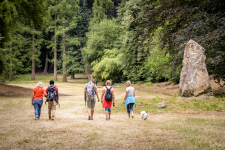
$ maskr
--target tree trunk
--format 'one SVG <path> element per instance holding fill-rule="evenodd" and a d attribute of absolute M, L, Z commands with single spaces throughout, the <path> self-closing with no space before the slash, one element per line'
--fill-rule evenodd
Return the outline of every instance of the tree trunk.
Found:
<path fill-rule="evenodd" d="M 34 47 L 35 34 L 33 33 L 33 39 L 32 43 L 33 47 L 32 52 L 32 73 L 31 80 L 35 80 L 35 48 L 34 50 L 35 45 Z M 33 26 L 33 31 L 34 33 L 34 24 Z"/>
<path fill-rule="evenodd" d="M 12 81 L 12 75 L 13 77 L 12 68 L 12 44 L 10 44 L 10 49 L 9 47 L 10 51 L 10 66 L 9 77 L 9 81 Z"/>
<path fill-rule="evenodd" d="M 55 43 L 54 56 L 54 81 L 57 81 L 57 47 L 56 49 L 57 44 L 56 33 L 56 24 L 57 26 L 56 21 L 56 13 L 55 16 Z"/>
<path fill-rule="evenodd" d="M 0 83 L 5 83 L 5 75 L 4 71 L 3 71 L 0 81 Z M 3 54 L 2 56 L 2 60 L 4 64 L 5 67 L 5 58 Z"/>
<path fill-rule="evenodd" d="M 46 50 L 46 59 L 45 63 L 44 74 L 47 74 L 48 72 L 48 50 Z"/>
<path fill-rule="evenodd" d="M 65 40 L 65 31 L 63 31 L 63 78 L 62 82 L 67 82 L 66 71 L 66 61 L 65 63 L 66 59 L 66 51 L 65 47 L 66 49 Z M 63 23 L 63 29 L 65 29 L 65 23 Z M 63 20 L 64 22 L 64 19 Z"/>
<path fill-rule="evenodd" d="M 75 79 L 74 72 L 71 72 L 71 79 Z"/>

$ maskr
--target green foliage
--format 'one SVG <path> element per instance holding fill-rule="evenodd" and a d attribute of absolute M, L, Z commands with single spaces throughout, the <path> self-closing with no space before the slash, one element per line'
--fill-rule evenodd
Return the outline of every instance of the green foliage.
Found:
<path fill-rule="evenodd" d="M 5 73 L 6 77 L 8 77 L 10 65 L 10 58 L 12 61 L 12 68 L 13 74 L 22 74 L 27 73 L 31 71 L 31 62 L 33 57 L 34 57 L 36 66 L 39 67 L 40 67 L 40 61 L 39 57 L 41 53 L 40 51 L 42 43 L 43 43 L 43 38 L 42 31 L 39 30 L 41 29 L 35 29 L 34 32 L 32 28 L 21 25 L 17 28 L 19 28 L 19 30 L 11 34 L 10 39 L 11 37 L 11 41 L 7 43 L 5 50 L 6 50 L 7 55 L 5 55 L 6 67 Z M 32 51 L 31 51 L 33 47 L 32 42 L 32 38 L 33 32 L 35 35 L 35 41 L 34 46 L 35 50 L 35 54 L 36 55 L 32 56 Z M 10 48 L 9 50 L 10 45 L 12 48 L 12 54 L 10 54 Z"/>
<path fill-rule="evenodd" d="M 88 32 L 89 23 L 90 17 L 90 13 L 87 8 L 86 4 L 86 0 L 80 0 L 80 10 L 81 18 L 78 22 L 76 28 L 72 29 L 69 33 L 70 37 L 78 38 L 76 39 L 79 41 L 79 45 L 73 45 L 68 49 L 66 61 L 67 65 L 67 72 L 80 73 L 84 72 L 84 70 L 82 60 L 81 49 L 85 46 L 87 38 L 86 37 L 86 32 Z"/>
<path fill-rule="evenodd" d="M 154 34 L 153 40 L 146 45 L 147 48 L 150 49 L 147 66 L 150 70 L 150 72 L 154 75 L 155 75 L 156 80 L 158 80 L 164 77 L 169 79 L 171 76 L 172 69 L 170 66 L 170 64 L 173 59 L 173 57 L 168 53 L 166 48 L 162 49 L 160 46 L 160 38 L 161 40 L 160 34 L 161 28 L 159 28 Z"/>
<path fill-rule="evenodd" d="M 113 19 L 111 20 L 104 20 L 98 24 L 97 24 L 91 28 L 93 29 L 88 33 L 87 37 L 88 36 L 87 46 L 83 48 L 82 53 L 83 51 L 83 55 L 88 63 L 91 63 L 93 67 L 94 66 L 101 60 L 104 55 L 106 49 L 111 49 L 115 47 L 116 45 L 117 38 L 118 38 L 121 31 L 120 27 L 117 25 L 115 20 Z"/>
<path fill-rule="evenodd" d="M 2 44 L 10 40 L 10 34 L 18 29 L 18 24 L 21 23 L 28 25 L 42 26 L 47 22 L 47 18 L 45 17 L 49 14 L 48 13 L 45 8 L 45 0 L 28 0 L 30 1 L 22 0 L 18 1 L 10 0 L 3 0 L 0 4 L 0 32 L 4 38 Z M 3 45 L 0 46 L 1 48 Z"/>
<path fill-rule="evenodd" d="M 93 70 L 94 70 L 93 74 L 96 80 L 105 80 L 109 79 L 115 82 L 117 82 L 121 81 L 123 65 L 121 59 L 121 54 L 120 54 L 118 49 L 116 48 L 111 49 L 113 50 L 105 50 L 104 52 L 104 56 L 103 56 L 101 61 L 98 63 L 94 65 Z"/>
<path fill-rule="evenodd" d="M 185 1 L 176 0 L 170 1 L 160 0 L 156 2 L 154 1 L 150 1 L 150 5 L 156 5 L 155 9 L 148 16 L 145 20 L 142 25 L 144 26 L 137 31 L 139 32 L 146 31 L 141 35 L 143 35 L 142 46 L 145 46 L 143 42 L 147 39 L 153 39 L 154 35 L 153 33 L 159 28 L 157 27 L 162 27 L 162 32 L 164 36 L 162 36 L 161 41 L 163 47 L 168 47 L 167 50 L 170 54 L 176 56 L 174 60 L 173 65 L 174 69 L 181 64 L 183 56 L 181 52 L 181 55 L 177 55 L 178 53 L 183 51 L 186 44 L 191 38 L 203 46 L 206 50 L 205 52 L 208 59 L 207 65 L 209 72 L 215 75 L 214 78 L 221 86 L 225 85 L 225 82 L 220 82 L 221 80 L 225 81 L 224 71 L 225 63 L 224 59 L 225 53 L 224 49 L 225 39 L 224 31 L 225 27 L 225 20 L 224 22 L 225 14 L 224 8 L 225 6 L 225 1 L 221 0 L 209 1 L 211 0 L 201 0 L 197 1 L 193 0 L 183 0 Z"/>
<path fill-rule="evenodd" d="M 93 8 L 92 9 L 93 13 L 93 17 L 91 23 L 93 25 L 94 25 L 100 22 L 104 19 L 107 19 L 107 17 L 105 13 L 112 8 L 113 8 L 114 5 L 112 1 L 110 0 L 95 0 L 93 4 Z"/>

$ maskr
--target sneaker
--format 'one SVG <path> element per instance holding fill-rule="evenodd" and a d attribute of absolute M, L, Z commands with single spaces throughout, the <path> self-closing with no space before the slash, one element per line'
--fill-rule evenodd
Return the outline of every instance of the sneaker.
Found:
<path fill-rule="evenodd" d="M 52 115 L 51 120 L 54 120 L 54 117 Z"/>
<path fill-rule="evenodd" d="M 35 120 L 38 120 L 38 117 L 35 117 Z"/>
<path fill-rule="evenodd" d="M 131 117 L 134 118 L 134 116 Z"/>
<path fill-rule="evenodd" d="M 129 116 L 128 119 L 130 118 Z"/>
<path fill-rule="evenodd" d="M 91 120 L 91 116 L 89 114 L 88 119 L 89 120 Z"/>
<path fill-rule="evenodd" d="M 109 118 L 106 118 L 106 120 L 109 120 Z"/>

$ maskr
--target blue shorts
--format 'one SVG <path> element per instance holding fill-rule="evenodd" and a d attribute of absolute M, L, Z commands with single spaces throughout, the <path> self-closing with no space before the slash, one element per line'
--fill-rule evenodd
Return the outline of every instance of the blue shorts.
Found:
<path fill-rule="evenodd" d="M 111 112 L 111 108 L 105 108 L 105 111 Z"/>

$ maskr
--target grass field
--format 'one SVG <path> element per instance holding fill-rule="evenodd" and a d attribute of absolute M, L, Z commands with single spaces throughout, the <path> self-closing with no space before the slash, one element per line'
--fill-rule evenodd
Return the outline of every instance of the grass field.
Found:
<path fill-rule="evenodd" d="M 151 91 L 140 89 L 137 85 L 133 85 L 136 90 L 136 96 L 137 106 L 135 109 L 135 116 L 132 120 L 127 118 L 126 110 L 122 102 L 125 94 L 125 85 L 118 85 L 121 87 L 115 88 L 116 104 L 117 108 L 112 108 L 112 115 L 110 121 L 106 121 L 104 111 L 100 103 L 96 103 L 95 115 L 93 121 L 88 121 L 86 108 L 84 107 L 83 94 L 84 85 L 87 81 L 87 76 L 81 75 L 76 75 L 77 79 L 73 80 L 68 79 L 67 83 L 61 82 L 63 77 L 59 75 L 59 80 L 55 83 L 59 89 L 59 92 L 64 95 L 60 97 L 61 108 L 57 107 L 55 121 L 48 121 L 47 105 L 43 104 L 42 108 L 41 119 L 37 121 L 34 120 L 34 109 L 31 103 L 31 93 L 23 96 L 19 96 L 9 97 L 11 96 L 0 97 L 0 149 L 79 149 L 164 149 L 225 149 L 225 98 L 221 97 L 213 99 L 204 99 L 200 100 L 194 99 L 184 101 L 176 98 L 176 96 L 171 96 L 167 91 L 155 93 Z M 36 75 L 36 81 L 30 81 L 30 75 L 17 76 L 13 82 L 7 82 L 7 85 L 16 86 L 33 89 L 38 81 L 43 81 L 46 88 L 53 75 L 51 74 L 46 76 L 42 75 Z M 144 109 L 150 116 L 147 120 L 143 121 L 139 113 Z M 159 109 L 156 107 L 158 102 L 166 102 L 168 107 L 164 109 Z M 101 97 L 102 89 L 98 87 L 99 96 Z M 141 102 L 145 104 L 142 106 L 137 105 Z M 103 83 L 99 83 L 101 86 Z"/>

